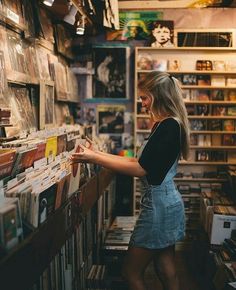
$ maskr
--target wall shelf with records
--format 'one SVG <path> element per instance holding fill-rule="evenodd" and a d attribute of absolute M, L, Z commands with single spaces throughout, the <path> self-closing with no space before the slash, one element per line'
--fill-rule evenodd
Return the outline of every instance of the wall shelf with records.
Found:
<path fill-rule="evenodd" d="M 200 207 L 199 203 L 201 191 L 210 190 L 217 192 L 221 192 L 223 186 L 227 181 L 226 173 L 228 166 L 236 165 L 236 71 L 236 49 L 231 47 L 223 48 L 206 48 L 200 47 L 182 48 L 167 48 L 137 47 L 135 51 L 135 120 L 134 131 L 136 151 L 150 132 L 152 123 L 148 115 L 142 107 L 137 94 L 137 84 L 139 79 L 145 74 L 153 70 L 162 71 L 166 71 L 179 80 L 183 93 L 184 101 L 187 109 L 190 125 L 191 144 L 190 151 L 190 157 L 188 161 L 180 160 L 177 175 L 175 179 L 177 186 L 183 197 L 186 210 L 186 216 L 189 224 L 198 224 L 196 217 Z M 140 187 L 138 179 L 134 179 L 134 193 L 133 210 L 134 214 L 138 214 L 138 202 L 140 199 Z M 192 231 L 189 236 L 192 236 Z"/>
<path fill-rule="evenodd" d="M 95 203 L 104 192 L 115 176 L 111 171 L 105 169 L 101 169 L 98 174 L 94 176 L 86 183 L 80 187 L 79 191 L 72 195 L 70 199 L 43 223 L 41 227 L 31 233 L 15 248 L 11 252 L 0 259 L 0 272 L 1 286 L 6 290 L 22 290 L 29 289 L 38 279 L 48 265 L 52 264 L 52 259 L 58 254 L 65 243 L 78 229 L 82 220 L 84 219 Z M 75 249 L 75 255 L 79 255 Z M 73 271 L 79 271 L 77 267 Z M 83 279 L 86 279 L 86 272 Z M 76 233 L 80 235 L 84 233 Z M 23 262 L 24 267 L 21 266 Z"/>

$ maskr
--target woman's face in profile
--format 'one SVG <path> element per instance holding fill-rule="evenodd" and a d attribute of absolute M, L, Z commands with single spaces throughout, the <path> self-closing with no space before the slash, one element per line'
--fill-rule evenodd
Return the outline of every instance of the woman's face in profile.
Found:
<path fill-rule="evenodd" d="M 171 39 L 171 35 L 170 30 L 168 27 L 162 27 L 158 26 L 158 27 L 152 30 L 152 33 L 154 37 L 155 37 L 157 42 L 161 44 L 166 43 L 167 41 Z"/>

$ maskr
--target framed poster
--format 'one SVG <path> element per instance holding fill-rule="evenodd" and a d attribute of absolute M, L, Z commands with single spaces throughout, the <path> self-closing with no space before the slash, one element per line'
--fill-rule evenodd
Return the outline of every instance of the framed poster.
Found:
<path fill-rule="evenodd" d="M 226 47 L 231 48 L 235 46 L 235 33 L 234 29 L 176 29 L 175 32 L 175 39 L 177 39 L 177 47 Z"/>
<path fill-rule="evenodd" d="M 174 47 L 174 21 L 170 21 L 166 20 L 160 21 L 159 20 L 154 22 L 151 25 L 151 32 L 152 36 L 151 41 L 151 47 L 158 47 L 156 48 L 163 47 Z"/>
<path fill-rule="evenodd" d="M 40 110 L 39 125 L 40 129 L 44 129 L 48 127 L 52 127 L 53 126 L 55 121 L 54 112 L 54 82 L 52 81 L 40 81 Z"/>
<path fill-rule="evenodd" d="M 93 81 L 93 98 L 100 98 L 123 99 L 129 97 L 129 61 L 130 47 L 94 47 L 94 61 L 95 73 Z"/>
<path fill-rule="evenodd" d="M 115 31 L 115 30 L 107 32 L 107 40 L 117 40 L 121 41 L 121 40 L 125 41 L 130 40 L 150 40 L 151 30 L 150 24 L 154 21 L 163 19 L 163 12 L 157 11 L 133 11 L 131 12 L 127 11 L 123 11 L 119 13 L 119 23 L 120 29 Z"/>
<path fill-rule="evenodd" d="M 108 134 L 124 133 L 124 118 L 125 106 L 119 105 L 98 105 L 97 110 L 97 115 L 98 133 L 101 134 L 103 133 Z"/>

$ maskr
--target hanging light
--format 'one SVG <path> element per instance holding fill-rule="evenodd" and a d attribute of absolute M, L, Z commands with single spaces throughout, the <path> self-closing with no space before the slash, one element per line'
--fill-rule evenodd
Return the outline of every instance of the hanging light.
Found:
<path fill-rule="evenodd" d="M 86 16 L 82 15 L 81 16 L 78 22 L 77 21 L 76 34 L 80 35 L 84 35 L 85 29 L 85 17 Z"/>
<path fill-rule="evenodd" d="M 43 3 L 48 6 L 52 6 L 54 2 L 54 0 L 44 0 Z"/>
<path fill-rule="evenodd" d="M 75 18 L 78 10 L 77 9 L 73 4 L 72 4 L 70 8 L 69 13 L 66 15 L 65 16 L 63 20 L 68 23 L 72 25 L 74 25 L 74 24 L 76 20 Z"/>

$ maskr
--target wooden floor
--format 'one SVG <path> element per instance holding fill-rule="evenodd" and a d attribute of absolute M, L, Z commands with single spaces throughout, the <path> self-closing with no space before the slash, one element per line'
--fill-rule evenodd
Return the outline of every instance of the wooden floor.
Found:
<path fill-rule="evenodd" d="M 178 275 L 180 283 L 180 290 L 205 290 L 204 288 L 200 286 L 198 281 L 193 272 L 189 266 L 189 265 L 186 258 L 187 257 L 187 253 L 185 252 L 179 251 L 177 252 L 176 253 L 176 262 Z M 159 281 L 156 276 L 153 268 L 153 264 L 151 264 L 146 271 L 145 276 L 145 281 L 147 285 L 147 290 L 161 290 L 163 289 Z"/>

